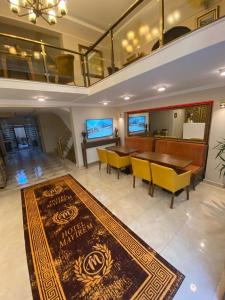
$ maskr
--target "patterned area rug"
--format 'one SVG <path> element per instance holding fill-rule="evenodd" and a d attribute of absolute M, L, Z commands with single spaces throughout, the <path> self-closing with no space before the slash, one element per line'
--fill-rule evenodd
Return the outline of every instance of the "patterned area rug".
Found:
<path fill-rule="evenodd" d="M 172 299 L 184 279 L 183 275 L 167 262 L 123 224 L 70 175 L 66 175 L 22 190 L 22 199 L 24 222 L 25 241 L 31 285 L 34 299 L 60 300 L 65 299 L 72 300 L 85 299 L 89 300 L 134 299 Z"/>

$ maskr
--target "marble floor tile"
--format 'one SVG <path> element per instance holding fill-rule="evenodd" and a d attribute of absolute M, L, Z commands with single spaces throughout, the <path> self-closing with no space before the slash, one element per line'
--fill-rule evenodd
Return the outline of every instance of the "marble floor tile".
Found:
<path fill-rule="evenodd" d="M 107 174 L 105 167 L 99 172 L 97 164 L 93 164 L 87 169 L 78 169 L 71 163 L 67 161 L 62 162 L 53 156 L 35 152 L 27 153 L 23 152 L 19 155 L 11 157 L 8 163 L 8 172 L 9 178 L 7 188 L 0 191 L 0 300 L 31 300 L 32 297 L 27 266 L 24 240 L 20 188 L 37 183 L 44 180 L 70 173 L 75 178 L 115 215 L 162 256 L 185 275 L 185 280 L 174 298 L 176 300 L 222 300 L 225 277 L 225 190 L 201 182 L 195 191 L 190 191 L 190 200 L 187 201 L 185 193 L 181 193 L 175 200 L 174 210 L 170 210 L 170 194 L 156 187 L 154 198 L 148 196 L 148 185 L 137 179 L 136 188 L 132 188 L 132 177 L 122 173 L 120 179 L 116 179 L 116 173 Z"/>

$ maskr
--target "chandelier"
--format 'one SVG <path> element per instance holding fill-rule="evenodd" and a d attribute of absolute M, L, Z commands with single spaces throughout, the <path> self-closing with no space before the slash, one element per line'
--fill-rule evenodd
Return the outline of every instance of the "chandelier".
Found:
<path fill-rule="evenodd" d="M 29 21 L 33 23 L 34 24 L 36 24 L 37 18 L 40 17 L 44 19 L 48 24 L 52 25 L 57 23 L 57 18 L 61 18 L 67 14 L 66 0 L 6 0 L 9 2 L 11 11 L 16 14 L 20 17 L 28 16 Z"/>

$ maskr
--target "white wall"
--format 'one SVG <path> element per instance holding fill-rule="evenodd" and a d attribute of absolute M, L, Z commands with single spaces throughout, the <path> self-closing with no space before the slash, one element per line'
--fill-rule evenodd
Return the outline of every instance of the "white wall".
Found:
<path fill-rule="evenodd" d="M 215 160 L 216 152 L 214 148 L 217 142 L 218 141 L 225 137 L 225 109 L 220 109 L 220 102 L 224 101 L 225 93 L 225 88 L 221 88 L 219 89 L 206 90 L 200 92 L 192 93 L 184 95 L 170 97 L 166 97 L 162 99 L 158 99 L 155 101 L 149 101 L 143 102 L 139 104 L 135 104 L 120 108 L 120 113 L 122 113 L 134 110 L 150 108 L 155 108 L 163 106 L 192 103 L 195 102 L 201 102 L 209 100 L 214 100 L 211 128 L 210 132 L 209 149 L 207 164 L 206 175 L 206 180 L 222 185 L 223 183 L 223 178 L 219 177 L 219 172 L 216 168 L 218 161 Z M 121 124 L 121 121 L 119 122 L 120 130 L 123 130 L 124 124 Z"/>
<path fill-rule="evenodd" d="M 59 137 L 61 137 L 65 132 L 67 128 L 61 119 L 56 115 L 52 113 L 48 112 L 43 112 L 38 115 L 39 124 L 42 141 L 43 151 L 47 153 L 52 153 L 56 151 L 57 149 L 57 144 Z"/>
<path fill-rule="evenodd" d="M 93 119 L 108 118 L 112 117 L 113 119 L 113 124 L 114 128 L 118 126 L 118 115 L 116 111 L 116 109 L 108 107 L 74 107 L 76 108 L 71 108 L 71 118 L 73 135 L 76 146 L 76 157 L 77 165 L 80 167 L 84 166 L 83 165 L 83 161 L 81 147 L 82 137 L 81 132 L 85 130 L 85 123 L 86 119 Z M 94 162 L 98 160 L 97 155 L 96 148 L 89 148 L 91 149 L 87 149 L 87 153 L 88 163 L 90 163 Z M 104 145 L 105 148 L 108 145 Z"/>
<path fill-rule="evenodd" d="M 182 138 L 183 134 L 183 125 L 185 121 L 185 110 L 183 109 L 175 109 L 177 110 L 173 110 L 173 114 L 172 119 L 173 120 L 172 127 L 171 136 L 173 136 L 177 137 Z M 177 115 L 177 117 L 175 119 L 174 116 L 175 112 Z"/>

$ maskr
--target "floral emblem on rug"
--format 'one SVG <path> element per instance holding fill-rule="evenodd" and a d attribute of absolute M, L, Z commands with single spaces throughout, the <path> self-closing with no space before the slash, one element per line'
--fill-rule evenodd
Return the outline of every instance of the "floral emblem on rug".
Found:
<path fill-rule="evenodd" d="M 83 294 L 84 295 L 90 291 L 92 287 L 100 283 L 103 278 L 107 276 L 110 272 L 112 267 L 113 261 L 111 256 L 111 252 L 104 243 L 103 245 L 97 244 L 93 247 L 93 251 L 84 257 L 85 256 L 81 256 L 75 261 L 74 270 L 77 281 L 82 282 L 85 286 Z"/>
<path fill-rule="evenodd" d="M 59 185 L 57 185 L 55 186 L 50 188 L 43 192 L 43 196 L 46 197 L 52 197 L 58 195 L 63 191 L 63 187 Z"/>
<path fill-rule="evenodd" d="M 66 208 L 61 211 L 54 214 L 52 218 L 53 222 L 59 225 L 63 225 L 68 223 L 76 218 L 78 214 L 78 210 L 76 206 L 73 205 Z"/>

